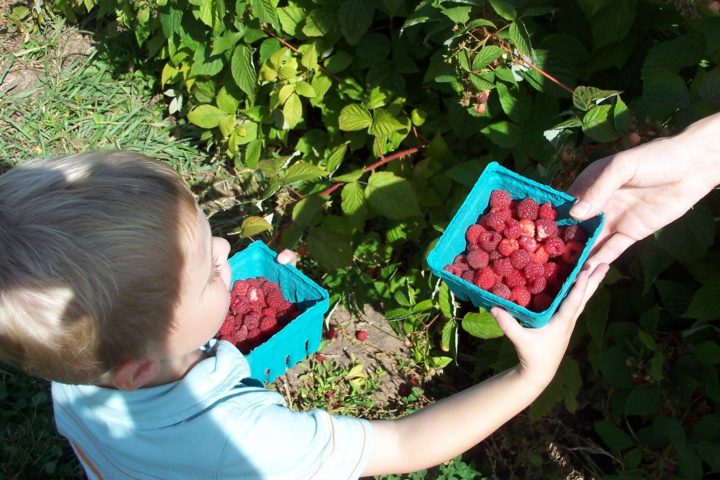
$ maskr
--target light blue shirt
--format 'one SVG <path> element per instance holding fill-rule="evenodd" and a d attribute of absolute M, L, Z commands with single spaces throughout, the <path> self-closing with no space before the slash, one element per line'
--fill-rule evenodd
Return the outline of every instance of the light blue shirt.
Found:
<path fill-rule="evenodd" d="M 251 374 L 247 361 L 231 343 L 221 341 L 214 344 L 210 357 L 197 364 L 183 379 L 170 384 L 127 392 L 94 386 L 52 383 L 55 419 L 58 429 L 71 443 L 90 479 L 271 479 L 284 480 L 319 479 L 338 480 L 358 478 L 366 466 L 373 447 L 372 429 L 368 421 L 349 417 L 333 416 L 324 411 L 299 412 L 288 409 L 282 396 L 266 389 L 241 383 Z"/>

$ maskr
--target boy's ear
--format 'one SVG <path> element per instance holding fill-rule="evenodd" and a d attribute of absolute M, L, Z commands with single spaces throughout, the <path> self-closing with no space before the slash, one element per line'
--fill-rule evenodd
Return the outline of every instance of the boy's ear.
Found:
<path fill-rule="evenodd" d="M 118 389 L 128 391 L 135 390 L 144 386 L 151 382 L 159 375 L 161 368 L 159 360 L 143 359 L 141 360 L 128 360 L 124 362 L 111 373 L 112 385 Z"/>

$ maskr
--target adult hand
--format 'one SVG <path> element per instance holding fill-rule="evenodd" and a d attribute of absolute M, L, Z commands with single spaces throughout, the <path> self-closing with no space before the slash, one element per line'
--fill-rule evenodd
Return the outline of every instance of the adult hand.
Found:
<path fill-rule="evenodd" d="M 716 137 L 720 130 L 720 113 L 694 123 L 683 133 L 671 138 L 662 138 L 596 161 L 584 170 L 567 192 L 579 199 L 569 213 L 578 220 L 583 220 L 604 211 L 606 222 L 589 260 L 590 264 L 610 263 L 622 254 L 629 246 L 651 234 L 683 215 L 718 183 L 720 178 L 720 150 Z"/>
<path fill-rule="evenodd" d="M 553 378 L 565 353 L 577 320 L 589 299 L 596 290 L 610 267 L 606 264 L 600 264 L 593 268 L 585 268 L 579 273 L 574 286 L 563 302 L 560 308 L 547 325 L 541 328 L 524 328 L 506 311 L 497 307 L 491 309 L 491 313 L 495 316 L 499 326 L 515 347 L 519 360 L 518 371 L 530 382 L 541 389 L 545 388 Z"/>

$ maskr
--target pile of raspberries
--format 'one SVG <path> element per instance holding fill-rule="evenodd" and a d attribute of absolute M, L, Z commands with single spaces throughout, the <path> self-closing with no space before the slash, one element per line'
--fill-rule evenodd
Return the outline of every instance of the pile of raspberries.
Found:
<path fill-rule="evenodd" d="M 491 192 L 488 211 L 481 215 L 476 223 L 470 226 L 465 233 L 466 250 L 455 258 L 452 264 L 445 266 L 445 270 L 495 295 L 537 312 L 547 309 L 577 261 L 587 240 L 586 232 L 579 225 L 557 226 L 557 213 L 551 203 L 538 204 L 533 198 L 513 199 L 507 191 L 498 189 Z"/>
<path fill-rule="evenodd" d="M 278 285 L 264 277 L 258 277 L 236 281 L 231 292 L 231 300 L 229 310 L 225 320 L 215 338 L 229 341 L 245 354 L 269 338 L 299 314 L 294 304 L 285 299 Z"/>

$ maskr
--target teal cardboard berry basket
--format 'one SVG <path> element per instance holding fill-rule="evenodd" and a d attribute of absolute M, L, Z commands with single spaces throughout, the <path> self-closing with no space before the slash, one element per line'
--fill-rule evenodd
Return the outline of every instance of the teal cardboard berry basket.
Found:
<path fill-rule="evenodd" d="M 329 296 L 327 291 L 321 287 L 292 265 L 281 265 L 276 261 L 277 254 L 260 241 L 256 241 L 228 259 L 232 275 L 231 286 L 237 281 L 255 277 L 264 277 L 279 285 L 284 297 L 294 304 L 301 313 L 271 337 L 245 355 L 251 367 L 251 377 L 261 382 L 271 382 L 297 363 L 318 350 L 321 340 L 323 318 L 329 307 Z"/>
<path fill-rule="evenodd" d="M 604 223 L 604 215 L 602 214 L 582 222 L 577 222 L 569 216 L 569 210 L 576 198 L 518 174 L 502 166 L 496 162 L 491 162 L 485 169 L 435 245 L 427 257 L 428 265 L 433 273 L 446 282 L 451 291 L 461 300 L 470 302 L 477 307 L 490 308 L 494 306 L 502 307 L 526 326 L 536 328 L 546 325 L 559 306 L 574 282 L 601 230 Z M 562 226 L 578 223 L 587 233 L 588 238 L 575 266 L 563 283 L 549 307 L 544 311 L 536 312 L 493 294 L 444 270 L 445 266 L 452 263 L 456 256 L 464 251 L 466 247 L 465 232 L 487 209 L 491 192 L 496 189 L 507 190 L 513 199 L 532 197 L 538 204 L 550 202 L 558 212 L 557 225 Z"/>

